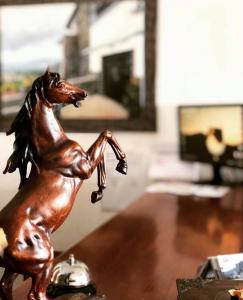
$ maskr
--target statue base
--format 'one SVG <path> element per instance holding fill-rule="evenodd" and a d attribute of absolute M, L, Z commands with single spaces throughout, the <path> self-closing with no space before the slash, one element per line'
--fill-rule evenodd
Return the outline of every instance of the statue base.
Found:
<path fill-rule="evenodd" d="M 54 299 L 57 300 L 107 300 L 107 298 L 103 295 L 104 296 L 92 295 L 86 295 L 82 293 L 69 293 L 71 294 L 66 294 L 58 297 Z"/>

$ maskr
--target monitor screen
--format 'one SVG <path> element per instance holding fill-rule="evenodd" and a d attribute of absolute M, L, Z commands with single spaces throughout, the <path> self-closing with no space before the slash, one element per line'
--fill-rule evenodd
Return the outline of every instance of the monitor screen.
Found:
<path fill-rule="evenodd" d="M 181 160 L 204 162 L 232 167 L 243 168 L 243 105 L 211 105 L 209 106 L 180 106 L 178 110 L 179 116 L 180 153 Z"/>

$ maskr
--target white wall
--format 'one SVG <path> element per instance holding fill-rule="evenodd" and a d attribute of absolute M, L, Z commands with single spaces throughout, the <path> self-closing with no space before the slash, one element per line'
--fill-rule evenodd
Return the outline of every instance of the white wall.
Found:
<path fill-rule="evenodd" d="M 243 20 L 242 16 L 243 4 L 242 0 L 158 0 L 158 13 L 159 17 L 158 32 L 158 51 L 157 64 L 158 68 L 157 87 L 157 103 L 161 111 L 161 119 L 159 123 L 162 140 L 166 143 L 170 143 L 175 144 L 177 140 L 176 123 L 176 111 L 175 106 L 179 104 L 190 104 L 194 103 L 198 104 L 211 103 L 243 103 Z"/>
<path fill-rule="evenodd" d="M 158 15 L 159 22 L 158 27 L 158 50 L 157 65 L 156 100 L 158 107 L 158 118 L 159 132 L 154 134 L 122 133 L 117 134 L 118 139 L 126 152 L 136 154 L 141 160 L 130 164 L 131 170 L 129 174 L 133 174 L 129 179 L 135 188 L 141 181 L 141 165 L 146 165 L 149 160 L 149 154 L 155 145 L 161 145 L 166 149 L 175 149 L 177 145 L 176 114 L 176 105 L 187 103 L 242 103 L 243 95 L 243 20 L 242 16 L 243 4 L 242 0 L 158 0 L 159 4 Z M 91 205 L 89 201 L 90 193 L 96 187 L 94 178 L 87 182 L 80 192 L 71 215 L 65 224 L 54 237 L 54 244 L 57 249 L 64 249 L 68 248 L 83 236 L 100 224 L 111 217 L 113 213 L 101 212 L 101 204 Z M 0 207 L 7 203 L 16 190 L 19 180 L 17 174 L 5 175 L 0 174 L 0 188 L 1 192 Z M 11 151 L 13 139 L 0 133 L 0 170 L 2 170 Z M 93 141 L 97 135 L 91 134 L 72 134 L 71 137 L 79 142 L 86 149 Z M 137 198 L 137 189 L 132 189 L 131 198 Z M 122 190 L 120 195 L 109 194 L 109 197 L 120 197 L 122 201 Z M 119 176 L 119 181 L 123 182 L 124 178 Z"/>
<path fill-rule="evenodd" d="M 163 84 L 162 88 L 158 91 L 158 96 L 164 101 L 174 102 L 175 104 L 182 103 L 203 102 L 235 102 L 242 103 L 242 99 L 243 91 L 242 87 L 243 77 L 243 39 L 241 38 L 243 33 L 243 21 L 242 17 L 243 3 L 241 0 L 186 0 L 182 1 L 178 0 L 159 0 L 160 9 L 159 28 L 163 29 L 161 34 L 158 35 L 159 51 L 159 79 Z"/>

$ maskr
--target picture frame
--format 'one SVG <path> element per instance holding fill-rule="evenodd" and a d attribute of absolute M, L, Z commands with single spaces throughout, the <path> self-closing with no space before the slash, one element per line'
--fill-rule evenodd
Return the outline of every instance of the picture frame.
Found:
<path fill-rule="evenodd" d="M 156 131 L 156 116 L 155 93 L 156 54 L 156 28 L 157 20 L 156 16 L 157 8 L 157 0 L 145 0 L 145 81 L 145 101 L 144 106 L 140 113 L 137 116 L 126 119 L 119 120 L 115 119 L 60 119 L 60 122 L 67 132 L 94 132 L 98 130 L 109 129 L 117 131 Z M 11 5 L 39 4 L 50 3 L 66 3 L 71 2 L 82 3 L 89 0 L 69 1 L 71 0 L 41 0 L 34 1 L 28 0 L 0 0 L 0 6 Z M 0 117 L 0 131 L 7 131 L 13 119 Z M 101 0 L 108 3 L 109 3 L 114 1 Z M 122 1 L 124 0 L 115 0 L 115 2 Z M 91 0 L 98 3 L 98 0 Z M 128 0 L 131 1 L 135 0 Z"/>

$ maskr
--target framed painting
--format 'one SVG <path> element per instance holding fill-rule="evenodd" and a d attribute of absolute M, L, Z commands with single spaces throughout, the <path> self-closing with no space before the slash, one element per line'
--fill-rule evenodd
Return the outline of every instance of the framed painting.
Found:
<path fill-rule="evenodd" d="M 48 67 L 51 71 L 59 72 L 63 78 L 88 91 L 88 97 L 79 109 L 69 106 L 63 108 L 56 112 L 60 121 L 66 130 L 77 132 L 89 132 L 109 128 L 113 130 L 152 131 L 156 130 L 156 117 L 154 85 L 155 81 L 156 17 L 156 0 L 100 0 L 60 1 L 0 0 L 1 25 L 0 70 L 1 77 L 0 86 L 1 90 L 0 105 L 0 131 L 7 131 L 15 115 L 22 105 L 24 98 L 34 79 L 44 73 Z"/>

